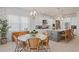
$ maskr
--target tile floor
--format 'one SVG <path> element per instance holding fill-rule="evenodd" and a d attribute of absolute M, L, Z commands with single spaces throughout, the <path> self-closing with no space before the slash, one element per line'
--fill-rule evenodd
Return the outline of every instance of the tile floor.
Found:
<path fill-rule="evenodd" d="M 50 39 L 49 43 L 50 47 L 48 50 L 48 52 L 79 52 L 79 37 L 75 37 L 75 39 L 74 39 L 69 42 L 65 42 L 63 41 L 59 42 L 51 41 Z M 0 52 L 14 52 L 15 48 L 15 46 L 16 46 L 14 42 L 8 42 L 7 44 L 1 45 L 0 46 Z M 41 52 L 43 52 L 42 50 Z M 44 52 L 45 52 L 45 51 L 44 50 Z"/>

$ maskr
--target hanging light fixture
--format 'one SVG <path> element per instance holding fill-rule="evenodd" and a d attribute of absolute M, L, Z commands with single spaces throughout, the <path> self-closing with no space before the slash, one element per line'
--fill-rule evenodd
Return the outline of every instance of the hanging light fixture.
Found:
<path fill-rule="evenodd" d="M 36 9 L 32 9 L 34 10 L 30 12 L 30 16 L 35 19 L 36 15 L 37 17 L 37 13 Z"/>
<path fill-rule="evenodd" d="M 37 12 L 34 10 L 35 11 L 31 11 L 30 14 L 32 16 L 36 16 Z"/>
<path fill-rule="evenodd" d="M 57 8 L 57 13 L 56 20 L 63 20 L 64 19 L 63 16 L 63 10 L 61 8 Z"/>

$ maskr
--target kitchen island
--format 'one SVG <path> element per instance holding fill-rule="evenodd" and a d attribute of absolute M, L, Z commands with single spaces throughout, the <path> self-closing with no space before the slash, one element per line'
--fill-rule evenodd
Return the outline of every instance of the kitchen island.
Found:
<path fill-rule="evenodd" d="M 66 30 L 67 29 L 55 29 L 57 30 L 52 30 L 51 36 L 53 41 L 56 41 L 57 42 L 61 40 L 61 34 L 60 36 L 61 32 L 62 32 Z"/>

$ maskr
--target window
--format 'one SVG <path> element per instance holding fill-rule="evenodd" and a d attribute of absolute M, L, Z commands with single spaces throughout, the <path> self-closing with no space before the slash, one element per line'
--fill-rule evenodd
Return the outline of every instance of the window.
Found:
<path fill-rule="evenodd" d="M 11 28 L 10 27 L 9 31 L 24 31 L 24 29 L 28 27 L 28 19 L 29 18 L 20 16 L 12 15 L 8 15 L 8 19 L 9 25 Z"/>

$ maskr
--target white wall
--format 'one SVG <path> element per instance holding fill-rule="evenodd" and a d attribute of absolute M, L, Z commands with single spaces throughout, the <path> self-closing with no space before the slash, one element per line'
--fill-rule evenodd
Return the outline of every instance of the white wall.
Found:
<path fill-rule="evenodd" d="M 63 18 L 65 19 L 60 22 L 62 22 L 61 27 L 63 30 L 65 27 L 65 23 L 70 23 L 68 25 L 69 29 L 71 25 L 71 18 L 73 17 L 66 17 L 68 18 Z"/>
<path fill-rule="evenodd" d="M 77 27 L 78 28 L 74 30 L 74 34 L 78 36 L 79 36 L 79 31 L 78 33 L 79 29 L 79 21 L 77 17 L 79 16 L 74 16 L 72 17 L 67 17 L 63 19 L 65 20 L 63 20 L 61 25 L 63 29 L 64 27 L 65 29 L 65 22 L 68 22 L 69 23 L 69 27 L 72 25 L 76 25 Z"/>
<path fill-rule="evenodd" d="M 49 25 L 49 29 L 52 29 L 52 25 L 54 21 L 55 22 L 53 18 L 53 17 L 41 15 L 42 16 L 37 17 L 34 21 L 34 27 L 37 25 L 42 25 L 42 20 L 47 20 L 47 25 Z"/>
<path fill-rule="evenodd" d="M 79 37 L 79 12 L 77 12 L 77 20 L 73 22 L 75 22 L 75 24 L 77 24 L 77 34 Z"/>
<path fill-rule="evenodd" d="M 52 24 L 55 23 L 55 19 L 54 21 L 53 17 L 48 16 L 44 15 L 38 15 L 40 16 L 36 16 L 35 19 L 30 17 L 30 30 L 31 30 L 35 29 L 41 33 L 41 32 L 50 31 L 52 30 Z M 47 20 L 47 25 L 49 25 L 49 28 L 47 29 L 37 29 L 35 28 L 37 24 L 38 25 L 42 25 L 42 20 Z"/>

